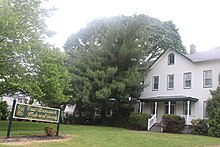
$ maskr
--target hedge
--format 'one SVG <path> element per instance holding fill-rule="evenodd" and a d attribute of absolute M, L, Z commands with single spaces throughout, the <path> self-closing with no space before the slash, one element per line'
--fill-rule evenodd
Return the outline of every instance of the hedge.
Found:
<path fill-rule="evenodd" d="M 136 130 L 146 130 L 147 128 L 148 122 L 148 118 L 151 118 L 151 115 L 147 113 L 134 113 L 130 115 L 129 120 L 130 128 Z"/>
<path fill-rule="evenodd" d="M 178 115 L 170 114 L 166 114 L 162 116 L 161 124 L 162 126 L 163 132 L 168 132 L 177 133 L 183 130 L 185 125 L 185 118 Z"/>

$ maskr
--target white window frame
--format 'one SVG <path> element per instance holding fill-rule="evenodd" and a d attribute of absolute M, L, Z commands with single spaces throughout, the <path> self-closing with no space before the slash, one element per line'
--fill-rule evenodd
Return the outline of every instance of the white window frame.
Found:
<path fill-rule="evenodd" d="M 171 52 L 168 56 L 168 65 L 174 65 L 175 63 L 175 55 L 172 53 Z"/>
<path fill-rule="evenodd" d="M 212 70 L 204 70 L 203 73 L 203 84 L 204 88 L 208 88 L 212 87 Z M 207 84 L 206 82 L 207 80 L 211 80 L 211 84 Z M 210 77 L 207 77 L 208 73 L 209 71 L 210 73 Z"/>
<path fill-rule="evenodd" d="M 192 85 L 192 73 L 190 72 L 186 72 L 188 73 L 184 73 L 184 84 L 183 82 L 184 86 L 184 89 L 191 89 Z M 185 83 L 190 82 L 190 86 L 186 86 L 188 85 Z"/>
<path fill-rule="evenodd" d="M 158 91 L 159 89 L 159 76 L 153 76 L 152 89 L 154 91 Z M 155 82 L 155 78 L 158 78 L 158 82 L 156 83 Z M 157 88 L 155 88 L 155 83 L 156 85 L 157 83 Z"/>
<path fill-rule="evenodd" d="M 174 74 L 171 74 L 167 76 L 167 89 L 169 90 L 173 90 L 174 89 Z M 173 77 L 173 81 L 170 81 L 170 77 Z M 173 87 L 169 87 L 170 85 L 170 83 L 172 83 Z"/>

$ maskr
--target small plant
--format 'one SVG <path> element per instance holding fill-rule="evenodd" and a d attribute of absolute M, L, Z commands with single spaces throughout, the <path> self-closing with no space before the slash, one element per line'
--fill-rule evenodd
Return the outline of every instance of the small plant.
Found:
<path fill-rule="evenodd" d="M 166 114 L 162 116 L 162 120 L 161 122 L 163 130 L 163 132 L 166 132 L 177 133 L 184 129 L 185 123 L 185 118 L 182 117 L 178 115 L 170 114 Z"/>
<path fill-rule="evenodd" d="M 130 115 L 129 120 L 130 125 L 131 129 L 140 130 L 146 130 L 147 128 L 148 118 L 151 118 L 151 115 L 146 113 L 134 113 Z"/>
<path fill-rule="evenodd" d="M 193 128 L 193 132 L 191 133 L 198 135 L 208 135 L 208 120 L 204 119 L 194 119 L 191 121 Z"/>
<path fill-rule="evenodd" d="M 49 136 L 54 136 L 55 135 L 55 131 L 53 127 L 51 126 L 46 126 L 44 129 L 46 135 Z"/>

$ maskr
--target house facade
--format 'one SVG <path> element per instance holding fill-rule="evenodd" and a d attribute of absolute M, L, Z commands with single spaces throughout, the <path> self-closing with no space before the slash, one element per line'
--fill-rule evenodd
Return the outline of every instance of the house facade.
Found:
<path fill-rule="evenodd" d="M 220 48 L 215 49 L 205 52 L 196 53 L 195 46 L 191 46 L 190 54 L 184 54 L 174 49 L 168 49 L 150 66 L 150 70 L 148 74 L 145 78 L 144 82 L 146 86 L 143 91 L 139 99 L 139 112 L 152 114 L 152 118 L 148 122 L 148 130 L 156 123 L 160 123 L 161 117 L 165 114 L 174 114 L 179 115 L 185 117 L 187 125 L 190 125 L 192 119 L 207 118 L 206 105 L 208 99 L 211 98 L 210 90 L 215 90 L 218 85 L 218 79 L 220 72 Z"/>
<path fill-rule="evenodd" d="M 4 95 L 1 99 L 1 101 L 6 101 L 8 105 L 8 108 L 11 112 L 13 104 L 13 100 L 15 99 L 17 103 L 24 103 L 24 104 L 29 102 L 30 101 L 30 97 L 29 96 L 25 96 L 21 94 L 17 93 L 13 95 Z"/>

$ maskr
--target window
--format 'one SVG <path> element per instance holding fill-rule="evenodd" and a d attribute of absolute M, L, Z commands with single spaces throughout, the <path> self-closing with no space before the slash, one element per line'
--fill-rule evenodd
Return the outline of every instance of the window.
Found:
<path fill-rule="evenodd" d="M 172 102 L 171 100 L 170 110 L 170 114 L 175 114 L 175 108 L 176 102 Z M 167 102 L 164 103 L 165 107 L 165 114 L 169 114 L 169 103 Z"/>
<path fill-rule="evenodd" d="M 154 91 L 158 90 L 159 86 L 159 76 L 153 76 L 153 89 Z"/>
<path fill-rule="evenodd" d="M 183 104 L 183 115 L 187 115 L 188 108 L 187 101 L 184 101 Z M 191 104 L 190 102 L 189 111 L 189 115 L 191 115 Z"/>
<path fill-rule="evenodd" d="M 22 98 L 18 98 L 18 103 L 23 103 Z"/>
<path fill-rule="evenodd" d="M 203 119 L 208 118 L 207 106 L 207 102 L 205 100 L 203 103 L 203 118 L 205 118 Z"/>
<path fill-rule="evenodd" d="M 168 56 L 168 65 L 173 65 L 175 61 L 175 57 L 173 53 L 170 53 Z"/>
<path fill-rule="evenodd" d="M 184 73 L 184 88 L 186 89 L 190 89 L 191 87 L 191 72 L 187 73 Z"/>
<path fill-rule="evenodd" d="M 212 87 L 212 70 L 206 70 L 207 71 L 204 71 L 203 75 L 204 81 L 203 79 L 204 86 L 205 88 Z"/>
<path fill-rule="evenodd" d="M 174 75 L 168 75 L 167 84 L 168 82 L 168 88 L 166 89 L 170 90 L 174 89 Z"/>

